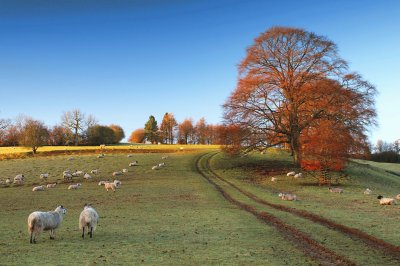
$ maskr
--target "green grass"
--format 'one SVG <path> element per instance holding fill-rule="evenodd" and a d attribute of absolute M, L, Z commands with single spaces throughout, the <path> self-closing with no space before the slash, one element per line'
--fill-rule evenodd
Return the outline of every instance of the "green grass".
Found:
<path fill-rule="evenodd" d="M 284 264 L 308 265 L 313 263 L 293 246 L 285 241 L 274 229 L 260 222 L 250 215 L 225 201 L 194 169 L 194 163 L 198 153 L 173 153 L 166 161 L 167 166 L 157 171 L 151 170 L 151 166 L 161 161 L 161 154 L 137 154 L 131 159 L 122 154 L 108 155 L 103 159 L 98 159 L 93 155 L 82 155 L 71 161 L 67 160 L 68 156 L 47 157 L 0 161 L 1 178 L 22 173 L 26 175 L 26 184 L 19 187 L 0 188 L 1 213 L 0 218 L 0 252 L 2 265 L 25 265 L 29 264 L 62 265 L 82 265 L 105 264 L 130 265 L 140 264 L 149 265 L 236 265 L 280 265 Z M 40 234 L 37 245 L 29 244 L 26 220 L 30 212 L 37 210 L 50 210 L 62 203 L 67 209 L 67 213 L 60 229 L 56 230 L 56 240 L 50 240 L 47 233 Z M 68 184 L 60 184 L 54 189 L 49 189 L 43 192 L 31 192 L 32 185 L 41 183 L 38 175 L 43 172 L 50 173 L 50 181 L 60 180 L 62 171 L 66 169 L 89 171 L 94 168 L 100 168 L 100 174 L 93 182 L 77 181 L 82 182 L 82 189 L 75 191 L 67 191 Z M 101 218 L 93 239 L 81 239 L 78 224 L 79 214 L 85 202 L 91 202 L 99 213 Z M 114 194 L 97 185 L 97 180 L 112 179 L 111 172 L 127 167 L 129 172 L 119 178 L 123 184 Z M 140 167 L 128 167 L 128 162 L 138 159 Z"/>
<path fill-rule="evenodd" d="M 346 171 L 350 178 L 342 181 L 339 185 L 346 191 L 341 195 L 328 192 L 327 186 L 318 186 L 317 180 L 313 177 L 307 176 L 303 179 L 296 180 L 283 174 L 272 175 L 278 178 L 278 183 L 271 182 L 271 176 L 263 173 L 262 169 L 278 165 L 283 166 L 284 169 L 291 169 L 290 158 L 287 154 L 274 152 L 266 155 L 254 154 L 246 158 L 229 158 L 220 153 L 213 159 L 212 164 L 218 173 L 255 194 L 271 202 L 294 207 L 298 209 L 309 211 L 348 226 L 353 227 L 398 246 L 400 246 L 400 240 L 396 231 L 398 226 L 398 216 L 400 209 L 400 205 L 381 206 L 376 198 L 380 194 L 386 196 L 394 196 L 400 193 L 400 177 L 360 164 L 350 163 Z M 299 202 L 289 202 L 281 201 L 277 195 L 281 192 L 295 193 L 299 198 Z M 368 187 L 373 190 L 373 195 L 364 195 L 363 191 Z M 254 163 L 251 168 L 245 167 L 250 162 Z"/>

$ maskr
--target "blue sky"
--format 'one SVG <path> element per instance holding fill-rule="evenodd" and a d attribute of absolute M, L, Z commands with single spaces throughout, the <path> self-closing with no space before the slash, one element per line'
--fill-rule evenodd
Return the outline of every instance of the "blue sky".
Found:
<path fill-rule="evenodd" d="M 400 138 L 400 114 L 398 77 L 400 56 L 400 1 L 311 1 L 200 0 L 196 1 L 126 0 L 0 0 L 0 118 L 14 118 L 21 113 L 43 121 L 50 126 L 60 123 L 62 112 L 78 108 L 87 114 L 93 114 L 104 126 L 113 123 L 121 125 L 128 136 L 134 129 L 143 127 L 149 116 L 153 114 L 160 123 L 164 112 L 172 112 L 179 123 L 189 116 L 196 121 L 202 117 L 209 123 L 220 123 L 222 115 L 222 105 L 235 87 L 237 80 L 237 64 L 243 59 L 246 49 L 260 33 L 273 26 L 284 26 L 299 27 L 326 36 L 338 45 L 340 54 L 350 65 L 350 69 L 358 72 L 378 88 L 377 106 L 379 127 L 370 132 L 372 142 L 381 139 L 391 142 Z"/>

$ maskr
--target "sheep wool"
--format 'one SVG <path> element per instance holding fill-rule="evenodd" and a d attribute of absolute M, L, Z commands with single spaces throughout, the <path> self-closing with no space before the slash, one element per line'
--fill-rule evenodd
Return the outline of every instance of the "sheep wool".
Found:
<path fill-rule="evenodd" d="M 44 186 L 40 185 L 42 186 L 37 186 L 32 188 L 33 193 L 35 191 L 44 191 Z"/>
<path fill-rule="evenodd" d="M 79 227 L 82 231 L 82 237 L 84 240 L 85 231 L 85 227 L 87 227 L 88 234 L 90 235 L 90 238 L 92 238 L 93 233 L 96 229 L 99 218 L 99 216 L 95 209 L 89 204 L 85 204 L 83 210 L 80 214 L 79 221 Z"/>
<path fill-rule="evenodd" d="M 386 198 L 380 195 L 376 198 L 380 200 L 380 205 L 392 205 L 396 204 L 395 199 L 393 198 Z"/>
<path fill-rule="evenodd" d="M 55 239 L 55 229 L 59 228 L 63 220 L 64 214 L 65 216 L 67 210 L 61 205 L 57 207 L 54 211 L 45 212 L 37 211 L 31 213 L 28 217 L 28 231 L 30 235 L 30 243 L 36 243 L 36 238 L 41 232 L 50 230 L 50 239 Z"/>

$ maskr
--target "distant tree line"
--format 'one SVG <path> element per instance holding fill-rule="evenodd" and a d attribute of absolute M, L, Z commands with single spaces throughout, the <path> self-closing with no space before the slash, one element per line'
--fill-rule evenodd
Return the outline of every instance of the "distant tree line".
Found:
<path fill-rule="evenodd" d="M 56 146 L 69 145 L 88 145 L 115 144 L 120 142 L 125 136 L 123 129 L 118 125 L 113 124 L 108 126 L 100 125 L 95 117 L 91 115 L 86 115 L 78 109 L 64 112 L 61 118 L 60 124 L 50 127 L 46 126 L 42 121 L 25 116 L 21 116 L 13 121 L 6 119 L 0 119 L 0 146 L 21 146 L 30 147 L 35 154 L 38 147 L 46 145 Z"/>
<path fill-rule="evenodd" d="M 400 163 L 400 138 L 392 143 L 386 142 L 382 140 L 378 140 L 376 144 L 373 148 L 373 152 L 370 157 L 371 161 L 381 162 L 396 163 Z"/>
<path fill-rule="evenodd" d="M 201 118 L 195 124 L 192 118 L 185 118 L 181 123 L 178 123 L 172 113 L 165 113 L 160 125 L 158 123 L 153 115 L 151 115 L 146 123 L 145 122 L 144 128 L 140 128 L 133 131 L 130 136 L 128 141 L 134 143 L 140 143 L 183 144 L 225 144 L 226 140 L 224 133 L 226 130 L 226 126 L 207 124 L 205 118 Z"/>

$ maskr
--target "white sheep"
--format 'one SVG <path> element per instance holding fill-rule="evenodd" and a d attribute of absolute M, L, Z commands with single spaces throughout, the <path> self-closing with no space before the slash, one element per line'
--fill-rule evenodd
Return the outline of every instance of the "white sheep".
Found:
<path fill-rule="evenodd" d="M 81 183 L 76 183 L 78 184 L 70 185 L 68 188 L 68 190 L 74 189 L 75 190 L 79 189 L 81 187 Z"/>
<path fill-rule="evenodd" d="M 41 186 L 37 186 L 32 188 L 33 193 L 35 191 L 44 191 L 44 187 L 42 184 Z"/>
<path fill-rule="evenodd" d="M 117 187 L 118 189 L 121 186 L 122 182 L 117 180 L 113 180 L 115 181 L 111 183 L 109 182 L 105 183 L 104 185 L 106 190 L 109 191 L 107 190 L 112 189 L 114 193 Z"/>
<path fill-rule="evenodd" d="M 92 179 L 92 175 L 91 177 L 88 173 L 84 173 L 86 174 L 82 177 L 87 180 Z"/>
<path fill-rule="evenodd" d="M 44 173 L 40 174 L 40 179 L 45 180 L 47 180 L 49 176 L 49 174 L 47 173 Z"/>
<path fill-rule="evenodd" d="M 344 192 L 345 191 L 341 188 L 333 187 L 329 187 L 328 190 L 333 193 L 339 193 L 340 194 Z"/>
<path fill-rule="evenodd" d="M 380 200 L 380 205 L 392 205 L 396 204 L 396 202 L 394 198 L 384 198 L 384 197 L 380 195 L 376 198 Z"/>
<path fill-rule="evenodd" d="M 295 176 L 296 173 L 293 171 L 289 172 L 288 171 L 287 176 Z"/>
<path fill-rule="evenodd" d="M 101 154 L 96 157 L 98 158 L 104 158 L 106 156 L 103 154 Z"/>
<path fill-rule="evenodd" d="M 92 171 L 91 169 L 91 174 L 98 174 L 99 170 L 97 169 L 93 169 Z"/>
<path fill-rule="evenodd" d="M 291 201 L 295 201 L 297 200 L 297 196 L 295 194 L 279 193 L 279 197 L 283 200 Z"/>
<path fill-rule="evenodd" d="M 11 179 L 9 178 L 7 178 L 5 182 L 8 186 L 9 185 L 11 184 Z"/>
<path fill-rule="evenodd" d="M 122 169 L 123 174 L 124 173 L 127 173 L 128 171 L 128 169 Z"/>
<path fill-rule="evenodd" d="M 77 169 L 73 174 L 72 172 L 72 176 L 75 177 L 79 177 L 84 174 L 84 172 L 80 170 L 78 171 Z"/>
<path fill-rule="evenodd" d="M 395 198 L 398 200 L 400 200 L 400 194 L 398 194 L 398 196 L 397 194 Z"/>
<path fill-rule="evenodd" d="M 51 184 L 47 184 L 47 188 L 55 188 L 57 184 L 58 183 L 49 183 Z"/>
<path fill-rule="evenodd" d="M 278 180 L 278 178 L 274 177 L 272 177 L 271 180 L 271 182 L 277 182 Z"/>
<path fill-rule="evenodd" d="M 100 186 L 105 184 L 106 183 L 110 183 L 107 181 L 101 181 L 97 184 Z"/>
<path fill-rule="evenodd" d="M 63 176 L 64 180 L 68 180 L 66 181 L 72 180 L 72 176 L 73 178 L 72 174 L 68 173 L 63 173 Z"/>
<path fill-rule="evenodd" d="M 168 159 L 168 158 L 167 154 L 166 156 L 163 156 L 162 158 L 163 160 Z"/>
<path fill-rule="evenodd" d="M 66 160 L 70 161 L 76 159 L 74 157 L 70 157 Z"/>
<path fill-rule="evenodd" d="M 50 230 L 50 239 L 55 239 L 55 231 L 61 224 L 63 217 L 66 213 L 66 209 L 62 205 L 57 207 L 54 211 L 45 212 L 37 211 L 31 213 L 28 217 L 28 231 L 30 235 L 30 243 L 36 243 L 36 237 L 41 232 Z"/>
<path fill-rule="evenodd" d="M 160 169 L 159 165 L 156 165 L 152 167 L 152 170 L 156 170 Z"/>
<path fill-rule="evenodd" d="M 23 174 L 19 174 L 15 176 L 14 179 L 13 183 L 16 184 L 20 185 L 23 184 L 24 180 L 24 178 L 25 178 Z"/>
<path fill-rule="evenodd" d="M 295 180 L 296 179 L 301 178 L 303 178 L 303 174 L 302 173 L 298 173 L 294 175 Z"/>
<path fill-rule="evenodd" d="M 127 156 L 128 158 L 134 156 L 132 154 L 128 154 Z"/>
<path fill-rule="evenodd" d="M 367 189 L 363 192 L 365 195 L 369 195 L 372 194 L 372 190 L 369 189 L 369 188 L 365 188 Z"/>
<path fill-rule="evenodd" d="M 122 172 L 120 171 L 116 171 L 112 173 L 112 177 L 113 175 L 114 177 L 120 175 L 122 175 Z"/>
<path fill-rule="evenodd" d="M 164 163 L 159 163 L 158 166 L 161 167 L 163 167 L 167 165 L 163 162 Z"/>
<path fill-rule="evenodd" d="M 136 161 L 129 163 L 129 165 L 130 167 L 135 166 L 139 165 L 138 164 L 138 161 Z"/>
<path fill-rule="evenodd" d="M 88 233 L 92 239 L 93 230 L 95 232 L 99 218 L 99 216 L 95 209 L 89 204 L 85 204 L 83 210 L 80 214 L 79 219 L 79 227 L 82 231 L 82 237 L 84 240 L 85 231 L 85 227 L 89 228 L 88 229 Z"/>

